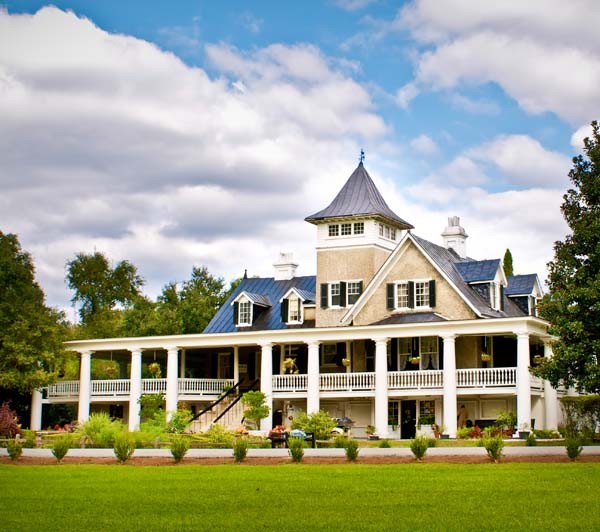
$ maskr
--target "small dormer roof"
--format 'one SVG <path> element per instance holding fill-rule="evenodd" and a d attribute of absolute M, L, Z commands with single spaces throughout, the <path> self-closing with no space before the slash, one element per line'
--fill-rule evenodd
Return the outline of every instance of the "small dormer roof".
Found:
<path fill-rule="evenodd" d="M 272 306 L 268 296 L 252 293 L 253 292 L 242 291 L 231 303 L 232 306 L 234 302 L 238 302 L 244 297 L 250 301 L 254 304 L 265 307 L 270 307 Z"/>
<path fill-rule="evenodd" d="M 508 285 L 505 291 L 507 296 L 512 296 L 535 295 L 536 290 L 541 293 L 541 287 L 537 274 L 528 274 L 524 275 L 507 276 Z"/>
<path fill-rule="evenodd" d="M 315 224 L 325 220 L 338 218 L 362 216 L 367 216 L 380 218 L 400 229 L 413 229 L 412 225 L 401 218 L 390 209 L 373 182 L 361 161 L 340 191 L 328 207 L 306 218 L 307 222 Z"/>
<path fill-rule="evenodd" d="M 279 301 L 281 303 L 284 299 L 288 299 L 293 293 L 304 302 L 307 303 L 315 303 L 315 293 L 307 290 L 299 289 L 301 288 L 292 287 L 287 291 Z"/>
<path fill-rule="evenodd" d="M 461 276 L 467 283 L 478 282 L 492 281 L 495 279 L 500 263 L 500 259 L 492 259 L 490 260 L 472 261 L 460 262 L 455 265 Z"/>

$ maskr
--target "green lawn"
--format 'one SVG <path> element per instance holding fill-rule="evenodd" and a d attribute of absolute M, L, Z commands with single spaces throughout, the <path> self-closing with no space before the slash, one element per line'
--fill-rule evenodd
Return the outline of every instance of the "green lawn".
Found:
<path fill-rule="evenodd" d="M 134 531 L 171 530 L 275 530 L 284 531 L 339 530 L 570 530 L 600 530 L 600 500 L 597 495 L 600 482 L 600 463 L 452 465 L 424 464 L 377 465 L 356 464 L 328 466 L 308 465 L 250 466 L 241 465 L 153 467 L 106 465 L 17 466 L 0 464 L 0 530 Z"/>

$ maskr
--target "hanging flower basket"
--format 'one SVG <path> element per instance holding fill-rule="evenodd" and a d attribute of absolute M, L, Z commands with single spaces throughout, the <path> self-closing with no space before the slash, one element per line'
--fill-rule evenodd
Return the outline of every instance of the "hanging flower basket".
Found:
<path fill-rule="evenodd" d="M 490 355 L 486 353 L 481 353 L 481 361 L 484 362 L 489 362 L 491 359 L 491 355 Z"/>
<path fill-rule="evenodd" d="M 346 358 L 343 358 L 342 361 L 342 365 L 345 367 L 349 367 L 351 363 L 350 359 Z"/>
<path fill-rule="evenodd" d="M 419 365 L 420 363 L 420 357 L 411 357 L 409 360 L 409 362 L 413 365 Z"/>
<path fill-rule="evenodd" d="M 161 376 L 161 368 L 159 363 L 155 362 L 148 364 L 148 370 L 154 379 L 155 378 L 160 378 Z"/>

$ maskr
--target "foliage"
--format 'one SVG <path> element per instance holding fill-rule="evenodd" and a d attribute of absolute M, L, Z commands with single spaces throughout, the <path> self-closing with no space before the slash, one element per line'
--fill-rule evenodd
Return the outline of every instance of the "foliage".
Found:
<path fill-rule="evenodd" d="M 555 243 L 553 260 L 549 263 L 549 292 L 538 305 L 539 314 L 550 322 L 550 333 L 558 338 L 553 344 L 553 357 L 546 359 L 534 369 L 534 373 L 550 381 L 554 388 L 561 384 L 591 393 L 600 393 L 600 133 L 598 124 L 595 120 L 592 124 L 592 137 L 584 139 L 584 154 L 573 158 L 573 167 L 568 174 L 573 186 L 565 193 L 561 210 L 571 232 L 564 240 Z"/>
<path fill-rule="evenodd" d="M 190 447 L 190 442 L 189 438 L 180 434 L 176 434 L 171 437 L 171 445 L 170 450 L 173 457 L 176 463 L 179 463 L 183 459 Z"/>
<path fill-rule="evenodd" d="M 234 459 L 236 463 L 240 463 L 246 458 L 248 449 L 248 443 L 246 437 L 238 437 L 234 439 L 233 446 L 233 453 Z"/>
<path fill-rule="evenodd" d="M 115 421 L 111 420 L 108 414 L 104 412 L 99 413 L 92 413 L 87 421 L 80 425 L 77 431 L 77 435 L 81 438 L 85 438 L 86 445 L 98 448 L 109 448 L 113 447 L 117 436 L 126 430 L 121 421 Z"/>
<path fill-rule="evenodd" d="M 357 441 L 353 439 L 348 438 L 344 446 L 346 458 L 349 461 L 354 462 L 358 459 L 359 451 L 359 446 Z"/>
<path fill-rule="evenodd" d="M 127 432 L 122 431 L 122 432 L 117 433 L 114 439 L 113 451 L 119 463 L 123 464 L 132 456 L 135 450 L 135 442 L 131 435 Z"/>
<path fill-rule="evenodd" d="M 456 435 L 458 439 L 466 439 L 470 438 L 471 427 L 464 427 L 457 429 Z"/>
<path fill-rule="evenodd" d="M 573 461 L 577 459 L 581 453 L 583 449 L 583 441 L 580 436 L 570 435 L 565 440 L 565 447 L 568 457 Z"/>
<path fill-rule="evenodd" d="M 587 439 L 591 439 L 594 435 L 595 429 L 600 423 L 600 395 L 590 395 L 586 396 L 571 397 L 569 396 L 561 398 L 560 402 L 563 413 L 563 422 L 566 435 L 571 436 L 581 435 Z"/>
<path fill-rule="evenodd" d="M 72 444 L 73 438 L 71 434 L 62 434 L 54 440 L 52 447 L 52 454 L 56 459 L 59 464 L 66 455 Z"/>
<path fill-rule="evenodd" d="M 507 248 L 504 255 L 503 260 L 503 269 L 506 276 L 512 276 L 514 275 L 513 264 L 513 258 L 510 249 Z"/>
<path fill-rule="evenodd" d="M 430 425 L 434 424 L 435 420 L 435 416 L 432 414 L 424 414 L 426 415 L 421 415 L 419 418 L 419 428 L 423 425 Z"/>
<path fill-rule="evenodd" d="M 531 447 L 533 446 L 537 446 L 537 440 L 535 434 L 532 432 L 530 432 L 527 436 L 525 440 L 526 446 Z"/>
<path fill-rule="evenodd" d="M 389 440 L 388 439 L 384 439 L 380 441 L 378 445 L 379 448 L 391 448 L 391 444 Z"/>
<path fill-rule="evenodd" d="M 213 424 L 203 435 L 209 443 L 215 444 L 219 444 L 225 446 L 232 447 L 235 438 L 235 434 L 233 431 L 229 431 L 222 426 L 217 424 Z"/>
<path fill-rule="evenodd" d="M 19 440 L 15 439 L 11 439 L 6 442 L 6 446 L 7 452 L 11 460 L 11 461 L 15 461 L 22 455 L 23 449 L 23 445 Z"/>
<path fill-rule="evenodd" d="M 92 254 L 78 253 L 75 258 L 67 263 L 67 286 L 75 292 L 71 302 L 81 304 L 79 314 L 83 325 L 89 325 L 92 318 L 102 312 L 111 311 L 119 304 L 125 307 L 132 303 L 139 296 L 144 280 L 138 275 L 136 266 L 127 261 L 120 261 L 114 267 L 110 265 L 108 257 L 99 251 Z"/>
<path fill-rule="evenodd" d="M 159 394 L 147 394 L 141 395 L 138 401 L 140 405 L 140 416 L 142 421 L 150 420 L 155 418 L 156 414 L 160 412 L 164 417 L 165 413 L 165 398 L 163 394 L 157 393 Z"/>
<path fill-rule="evenodd" d="M 170 420 L 168 421 L 166 429 L 168 433 L 183 433 L 189 425 L 193 416 L 190 410 L 186 409 L 179 409 L 173 413 Z"/>
<path fill-rule="evenodd" d="M 301 462 L 304 456 L 304 449 L 305 443 L 303 439 L 299 438 L 292 437 L 288 439 L 288 448 L 289 454 L 293 462 L 297 463 Z"/>
<path fill-rule="evenodd" d="M 346 434 L 338 434 L 334 439 L 334 440 L 333 444 L 334 448 L 345 448 L 347 442 L 349 438 Z"/>
<path fill-rule="evenodd" d="M 63 353 L 62 343 L 65 338 L 67 328 L 64 315 L 56 310 L 46 306 L 44 293 L 35 280 L 34 266 L 30 255 L 21 249 L 17 236 L 12 234 L 5 234 L 0 231 L 0 388 L 28 392 L 54 382 L 58 375 L 58 365 Z"/>
<path fill-rule="evenodd" d="M 34 448 L 36 445 L 36 432 L 32 430 L 27 429 L 23 430 L 22 431 L 23 448 Z"/>
<path fill-rule="evenodd" d="M 509 411 L 500 411 L 498 414 L 494 424 L 496 427 L 501 428 L 514 429 L 517 423 L 517 417 L 515 412 Z"/>
<path fill-rule="evenodd" d="M 560 438 L 560 435 L 558 431 L 549 429 L 535 429 L 533 432 L 536 438 L 541 439 L 556 439 Z"/>
<path fill-rule="evenodd" d="M 436 438 L 428 437 L 427 438 L 427 443 L 429 448 L 433 448 L 437 447 L 438 441 Z"/>
<path fill-rule="evenodd" d="M 254 423 L 258 430 L 260 427 L 260 420 L 269 416 L 270 408 L 267 403 L 267 396 L 262 392 L 256 390 L 247 392 L 242 396 L 241 401 L 246 408 L 244 412 L 245 417 Z"/>
<path fill-rule="evenodd" d="M 322 410 L 309 415 L 304 412 L 300 413 L 294 420 L 292 423 L 292 429 L 299 429 L 305 432 L 313 432 L 316 440 L 325 440 L 330 438 L 332 430 L 336 427 L 337 423 L 327 412 Z"/>
<path fill-rule="evenodd" d="M 369 424 L 365 426 L 365 430 L 366 434 L 370 435 L 375 434 L 376 430 L 375 426 Z"/>
<path fill-rule="evenodd" d="M 504 447 L 504 442 L 501 436 L 486 436 L 482 438 L 482 444 L 486 451 L 489 458 L 495 463 L 499 461 L 502 456 L 502 451 Z"/>
<path fill-rule="evenodd" d="M 429 447 L 429 438 L 422 436 L 418 436 L 410 441 L 410 448 L 417 461 L 421 461 L 425 455 Z"/>
<path fill-rule="evenodd" d="M 4 402 L 0 407 L 0 438 L 13 438 L 18 435 L 21 435 L 21 429 L 19 425 L 16 412 L 10 408 L 10 402 Z"/>
<path fill-rule="evenodd" d="M 119 379 L 119 366 L 118 362 L 111 360 L 107 360 L 92 358 L 91 363 L 91 379 L 96 380 L 100 380 Z"/>

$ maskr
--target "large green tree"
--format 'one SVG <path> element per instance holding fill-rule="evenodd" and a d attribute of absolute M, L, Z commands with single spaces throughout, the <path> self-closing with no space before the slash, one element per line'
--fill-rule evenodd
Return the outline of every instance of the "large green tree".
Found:
<path fill-rule="evenodd" d="M 576 387 L 580 390 L 595 393 L 600 392 L 600 170 L 600 136 L 598 124 L 594 121 L 592 125 L 592 136 L 584 140 L 584 154 L 573 159 L 574 166 L 569 173 L 572 186 L 563 197 L 562 212 L 571 230 L 564 240 L 556 242 L 554 259 L 549 264 L 549 292 L 539 305 L 539 314 L 551 323 L 550 332 L 558 338 L 553 346 L 554 357 L 542 365 L 536 372 L 551 382 L 553 386 L 563 384 Z"/>
<path fill-rule="evenodd" d="M 0 233 L 0 388 L 22 392 L 29 392 L 54 381 L 58 373 L 58 366 L 62 352 L 62 344 L 66 328 L 63 314 L 45 305 L 45 295 L 35 280 L 34 266 L 30 255 L 21 249 L 17 235 Z"/>
<path fill-rule="evenodd" d="M 143 285 L 144 281 L 133 264 L 125 260 L 118 262 L 113 268 L 106 255 L 100 252 L 90 254 L 80 253 L 72 260 L 67 263 L 67 284 L 74 292 L 73 303 L 80 305 L 79 313 L 85 336 L 105 337 L 118 335 L 122 320 L 119 310 L 119 306 L 125 308 L 133 304 L 140 296 L 140 290 Z"/>

